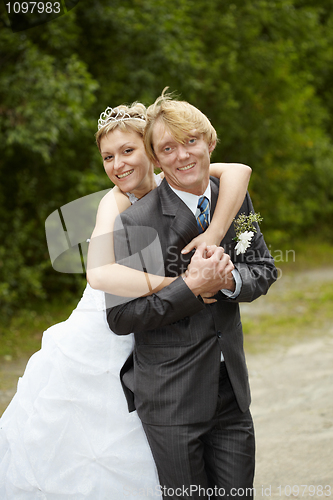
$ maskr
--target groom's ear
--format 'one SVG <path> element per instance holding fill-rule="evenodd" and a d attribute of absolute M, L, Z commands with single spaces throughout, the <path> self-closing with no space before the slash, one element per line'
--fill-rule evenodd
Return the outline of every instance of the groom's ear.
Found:
<path fill-rule="evenodd" d="M 160 165 L 160 163 L 156 157 L 154 160 L 154 166 L 159 169 L 162 170 L 163 170 Z"/>
<path fill-rule="evenodd" d="M 212 142 L 209 145 L 209 152 L 211 155 L 214 150 L 216 146 L 216 140 Z"/>

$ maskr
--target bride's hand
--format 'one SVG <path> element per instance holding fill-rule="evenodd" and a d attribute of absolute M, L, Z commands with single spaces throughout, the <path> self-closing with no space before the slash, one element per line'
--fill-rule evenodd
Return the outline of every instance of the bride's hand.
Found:
<path fill-rule="evenodd" d="M 221 236 L 218 234 L 209 226 L 205 232 L 196 237 L 188 244 L 183 248 L 181 252 L 182 254 L 186 254 L 197 247 L 204 242 L 206 243 L 207 247 L 212 246 L 214 245 L 219 246 L 221 240 Z"/>
<path fill-rule="evenodd" d="M 205 304 L 209 304 L 217 302 L 217 300 L 213 298 L 210 297 L 212 297 L 216 294 L 215 293 L 205 292 L 205 294 L 200 296 L 202 297 L 203 301 Z"/>

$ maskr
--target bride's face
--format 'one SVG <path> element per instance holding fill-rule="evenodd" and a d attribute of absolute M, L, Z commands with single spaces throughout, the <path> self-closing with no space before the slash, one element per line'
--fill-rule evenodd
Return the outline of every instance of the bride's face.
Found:
<path fill-rule="evenodd" d="M 110 180 L 124 192 L 130 192 L 134 194 L 139 198 L 145 195 L 151 188 L 151 182 L 153 175 L 153 168 L 146 155 L 142 138 L 139 134 L 133 131 L 126 132 L 116 129 L 101 139 L 100 147 L 104 168 Z"/>

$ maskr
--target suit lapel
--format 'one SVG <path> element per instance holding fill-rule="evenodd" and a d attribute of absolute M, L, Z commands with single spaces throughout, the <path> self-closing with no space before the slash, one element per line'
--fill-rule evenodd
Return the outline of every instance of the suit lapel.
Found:
<path fill-rule="evenodd" d="M 193 255 L 193 251 L 185 255 L 181 254 L 181 250 L 195 237 L 198 235 L 196 220 L 193 214 L 183 201 L 175 194 L 169 186 L 165 178 L 158 188 L 162 211 L 162 219 L 158 229 L 161 238 L 164 257 L 165 263 L 165 270 L 166 276 L 176 276 L 184 272 L 188 266 Z"/>
<path fill-rule="evenodd" d="M 186 205 L 172 190 L 164 178 L 159 188 L 159 191 L 163 215 L 170 218 L 170 227 L 181 237 L 185 244 L 189 243 L 194 238 L 199 235 L 196 220 L 192 212 Z M 214 213 L 218 197 L 219 188 L 215 182 L 210 181 L 211 187 L 211 219 Z"/>
<path fill-rule="evenodd" d="M 172 190 L 164 178 L 159 188 L 159 191 L 163 215 L 169 218 L 170 222 L 170 227 L 180 238 L 184 246 L 197 236 L 198 232 L 196 220 L 192 212 L 186 205 Z"/>
<path fill-rule="evenodd" d="M 165 179 L 158 188 L 164 221 L 163 225 L 166 229 L 161 231 L 166 235 L 168 231 L 168 246 L 166 249 L 166 240 L 162 236 L 164 243 L 162 245 L 167 268 L 169 261 L 177 265 L 178 272 L 182 272 L 186 268 L 190 261 L 193 254 L 193 251 L 185 255 L 179 254 L 183 247 L 199 234 L 195 217 L 191 211 L 186 205 L 172 190 Z M 211 189 L 211 219 L 213 217 L 217 202 L 219 190 L 218 182 L 210 179 Z M 234 229 L 232 224 L 221 244 L 229 251 L 234 244 L 231 239 L 234 237 Z M 178 256 L 175 262 L 175 255 L 174 250 Z M 170 275 L 167 271 L 166 275 Z"/>

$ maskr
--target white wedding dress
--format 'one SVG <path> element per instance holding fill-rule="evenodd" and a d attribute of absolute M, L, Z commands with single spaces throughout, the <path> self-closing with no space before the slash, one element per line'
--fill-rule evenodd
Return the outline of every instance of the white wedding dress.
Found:
<path fill-rule="evenodd" d="M 133 334 L 118 337 L 110 330 L 106 320 L 104 292 L 93 290 L 88 284 L 77 307 L 66 321 L 53 326 L 44 332 L 41 349 L 30 358 L 23 376 L 18 383 L 17 393 L 0 419 L 0 500 L 113 500 L 147 498 L 161 499 L 157 474 L 148 443 L 136 412 L 129 413 L 119 377 L 120 369 L 133 348 Z"/>

